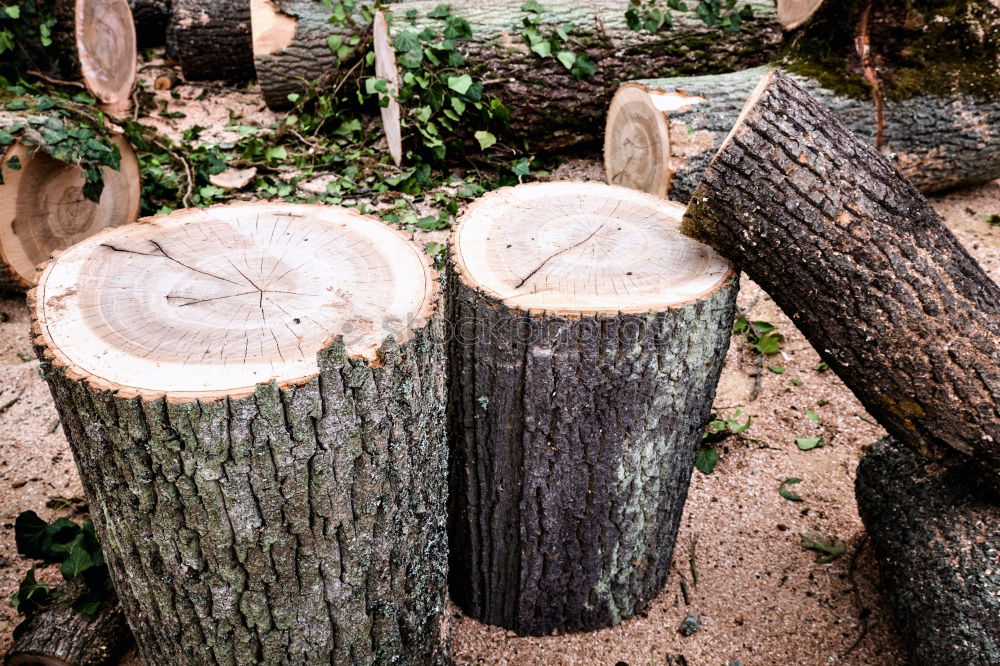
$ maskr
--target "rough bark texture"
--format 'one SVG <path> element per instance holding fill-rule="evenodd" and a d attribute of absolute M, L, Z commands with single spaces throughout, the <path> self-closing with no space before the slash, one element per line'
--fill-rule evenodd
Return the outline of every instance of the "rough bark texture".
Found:
<path fill-rule="evenodd" d="M 956 92 L 946 97 L 922 95 L 899 102 L 885 102 L 882 151 L 889 153 L 897 168 L 919 190 L 926 192 L 986 182 L 1000 177 L 1000 97 L 980 98 Z M 648 79 L 635 81 L 653 92 L 680 93 L 704 100 L 669 112 L 672 182 L 668 196 L 679 201 L 687 201 L 697 186 L 705 170 L 735 123 L 747 97 L 766 72 L 764 67 L 739 72 L 688 78 Z M 856 99 L 837 93 L 806 77 L 791 75 L 796 84 L 837 115 L 849 131 L 875 146 L 878 127 L 876 107 L 870 98 Z"/>
<path fill-rule="evenodd" d="M 843 123 L 785 76 L 775 71 L 704 175 L 682 223 L 683 232 L 716 248 L 740 267 L 773 297 L 850 389 L 892 435 L 930 456 L 949 457 L 957 450 L 975 461 L 991 485 L 1000 489 L 1000 301 L 1000 289 L 962 247 L 924 198 L 871 146 L 851 134 Z"/>
<path fill-rule="evenodd" d="M 877 442 L 859 464 L 856 489 L 859 510 L 873 544 L 882 580 L 892 602 L 901 634 L 909 650 L 913 666 L 994 666 L 1000 662 L 1000 506 L 995 499 L 982 496 L 961 474 L 927 462 L 892 439 Z"/>
<path fill-rule="evenodd" d="M 37 658 L 42 657 L 49 659 L 45 664 L 63 663 L 67 666 L 110 666 L 118 663 L 119 658 L 129 649 L 133 640 L 123 612 L 116 597 L 106 599 L 98 612 L 92 615 L 86 615 L 71 608 L 78 592 L 72 584 L 59 588 L 63 593 L 61 599 L 49 608 L 38 612 L 27 618 L 14 630 L 13 642 L 5 657 L 5 666 L 29 666 L 40 663 Z"/>
<path fill-rule="evenodd" d="M 136 27 L 137 44 L 140 48 L 166 45 L 167 27 L 170 21 L 171 9 L 171 0 L 128 0 L 131 8 Z"/>
<path fill-rule="evenodd" d="M 250 16 L 250 0 L 173 0 L 169 31 L 186 80 L 219 80 L 243 82 L 254 78 L 253 49 Z"/>
<path fill-rule="evenodd" d="M 251 396 L 207 402 L 123 399 L 73 379 L 36 346 L 75 457 L 114 583 L 147 664 L 424 664 L 445 659 L 440 633 L 446 582 L 447 449 L 444 434 L 444 354 L 439 315 L 401 347 L 387 339 L 381 348 L 379 365 L 347 357 L 339 341 L 319 354 L 320 375 L 305 384 L 284 388 L 262 383 Z"/>
<path fill-rule="evenodd" d="M 606 105 L 619 83 L 641 76 L 674 76 L 723 72 L 766 63 L 782 37 L 772 2 L 749 0 L 756 18 L 744 24 L 743 30 L 734 33 L 708 27 L 692 12 L 674 12 L 674 26 L 656 34 L 632 31 L 623 18 L 630 0 L 604 0 L 582 3 L 571 0 L 550 0 L 542 3 L 541 30 L 545 35 L 561 24 L 571 36 L 566 48 L 586 54 L 599 66 L 596 74 L 576 80 L 554 56 L 542 58 L 529 50 L 522 21 L 529 14 L 522 10 L 523 0 L 472 0 L 451 5 L 452 14 L 469 21 L 473 37 L 457 44 L 466 60 L 465 71 L 486 84 L 486 92 L 496 96 L 509 108 L 512 134 L 529 139 L 534 149 L 555 149 L 600 139 Z M 288 50 L 291 65 L 279 66 L 277 60 L 284 52 L 267 57 L 275 61 L 272 65 L 257 57 L 258 73 L 268 104 L 288 105 L 287 93 L 301 90 L 287 72 L 304 72 L 309 79 L 338 66 L 325 41 L 332 27 L 322 24 L 329 16 L 314 12 L 299 18 L 299 29 L 305 36 Z M 393 33 L 402 30 L 442 29 L 443 21 L 426 17 L 440 3 L 435 0 L 417 0 L 396 7 Z M 418 13 L 415 26 L 403 18 L 410 9 Z M 285 78 L 285 86 L 271 93 L 271 82 Z M 299 69 L 304 62 L 314 62 L 310 69 Z M 290 4 L 298 8 L 303 0 L 293 0 Z M 267 68 L 272 67 L 277 75 L 266 75 Z"/>
<path fill-rule="evenodd" d="M 451 427 L 450 588 L 452 597 L 471 617 L 531 635 L 594 629 L 613 625 L 645 608 L 665 581 L 695 457 L 727 349 L 738 284 L 733 278 L 704 300 L 661 313 L 568 319 L 513 310 L 451 276 L 450 319 L 455 327 L 450 359 L 452 390 L 449 415 Z"/>

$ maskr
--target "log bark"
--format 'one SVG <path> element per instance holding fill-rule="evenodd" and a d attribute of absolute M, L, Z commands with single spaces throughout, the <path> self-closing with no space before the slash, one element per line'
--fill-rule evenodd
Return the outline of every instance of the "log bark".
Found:
<path fill-rule="evenodd" d="M 452 239 L 449 305 L 454 334 L 450 354 L 451 399 L 450 595 L 469 616 L 533 636 L 613 626 L 645 608 L 665 581 L 694 461 L 729 341 L 738 282 L 728 265 L 702 245 L 688 243 L 676 230 L 682 207 L 626 190 L 596 184 L 557 183 L 509 188 L 488 194 L 466 212 Z"/>
<path fill-rule="evenodd" d="M 908 648 L 913 666 L 939 666 L 947 663 L 968 666 L 992 666 L 1000 662 L 1000 504 L 971 485 L 963 475 L 923 460 L 895 440 L 887 439 L 876 443 L 860 462 L 856 484 L 857 504 L 875 550 L 882 582 L 893 605 L 900 632 Z"/>
<path fill-rule="evenodd" d="M 446 465 L 443 333 L 434 271 L 419 246 L 377 220 L 335 207 L 256 204 L 183 211 L 107 233 L 71 248 L 48 264 L 31 296 L 36 349 L 73 451 L 114 583 L 146 664 L 426 664 L 446 659 L 441 623 L 446 583 Z M 97 316 L 106 324 L 92 327 L 80 320 Z"/>
<path fill-rule="evenodd" d="M 251 23 L 250 0 L 172 0 L 169 31 L 185 79 L 193 81 L 219 80 L 243 83 L 255 77 Z M 286 72 L 286 76 L 296 76 L 295 72 Z"/>
<path fill-rule="evenodd" d="M 472 38 L 456 43 L 465 58 L 464 71 L 486 84 L 486 92 L 499 98 L 510 110 L 512 135 L 530 140 L 533 150 L 553 150 L 599 139 L 601 123 L 610 97 L 618 84 L 641 75 L 674 76 L 720 72 L 766 63 L 782 37 L 772 2 L 750 0 L 756 18 L 746 23 L 741 31 L 733 33 L 706 26 L 693 12 L 674 12 L 674 26 L 655 34 L 630 30 L 624 19 L 629 0 L 603 0 L 587 3 L 559 0 L 543 2 L 544 11 L 539 15 L 544 32 L 563 25 L 570 37 L 567 48 L 587 55 L 599 66 L 595 74 L 577 80 L 553 56 L 543 58 L 531 52 L 522 33 L 525 14 L 522 0 L 477 0 L 452 4 L 451 13 L 470 22 Z M 338 28 L 328 23 L 329 13 L 304 0 L 289 0 L 277 3 L 282 28 L 271 31 L 266 44 L 259 39 L 255 49 L 258 76 L 268 105 L 277 108 L 288 107 L 287 94 L 302 91 L 302 84 L 287 72 L 300 72 L 307 81 L 337 69 L 338 62 L 326 43 L 326 36 Z M 391 32 L 429 28 L 440 32 L 443 22 L 426 16 L 441 3 L 432 0 L 422 0 L 398 4 Z M 366 28 L 354 23 L 341 29 L 344 37 L 355 36 Z M 414 26 L 402 17 L 410 10 L 417 12 Z M 274 5 L 269 5 L 267 25 L 274 24 Z"/>
<path fill-rule="evenodd" d="M 36 265 L 48 259 L 51 253 L 64 249 L 104 229 L 134 222 L 138 215 L 141 195 L 140 170 L 135 154 L 126 138 L 116 134 L 111 141 L 119 148 L 121 158 L 118 171 L 103 166 L 104 189 L 98 204 L 89 200 L 82 193 L 84 179 L 80 168 L 57 160 L 38 149 L 19 142 L 8 148 L 0 165 L 3 175 L 3 183 L 0 187 L 0 291 L 24 291 L 34 283 Z M 19 169 L 10 168 L 18 163 Z"/>
<path fill-rule="evenodd" d="M 171 11 L 171 0 L 128 0 L 133 15 L 136 31 L 137 45 L 142 48 L 161 46 L 167 44 L 167 29 L 170 21 Z"/>
<path fill-rule="evenodd" d="M 752 94 L 739 121 L 706 172 L 685 215 L 681 230 L 729 257 L 768 292 L 870 412 L 895 437 L 928 456 L 948 460 L 956 451 L 975 461 L 988 484 L 1000 489 L 1000 342 L 1000 289 L 947 229 L 932 207 L 883 155 L 852 133 L 836 116 L 778 71 L 771 71 Z"/>
<path fill-rule="evenodd" d="M 62 587 L 59 600 L 51 606 L 28 617 L 15 628 L 12 644 L 4 658 L 4 666 L 113 666 L 132 645 L 133 640 L 123 612 L 115 595 L 105 599 L 97 612 L 91 615 L 86 615 L 71 608 L 79 591 L 76 586 L 70 584 Z"/>
<path fill-rule="evenodd" d="M 731 73 L 696 77 L 635 80 L 620 88 L 610 106 L 605 135 L 605 165 L 608 182 L 687 202 L 738 117 L 746 99 L 766 71 L 764 67 Z M 794 83 L 832 111 L 851 132 L 874 146 L 878 141 L 898 169 L 919 191 L 930 192 L 1000 179 L 1000 97 L 979 98 L 959 92 L 948 96 L 922 95 L 903 101 L 887 101 L 882 108 L 883 126 L 879 136 L 878 110 L 870 98 L 857 99 L 832 91 L 813 79 L 791 74 Z"/>

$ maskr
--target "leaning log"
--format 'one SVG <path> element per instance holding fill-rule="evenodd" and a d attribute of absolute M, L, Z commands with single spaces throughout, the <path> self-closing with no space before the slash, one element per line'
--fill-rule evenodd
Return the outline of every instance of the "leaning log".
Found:
<path fill-rule="evenodd" d="M 913 666 L 940 666 L 948 664 L 967 666 L 993 666 L 1000 663 L 1000 506 L 994 496 L 986 497 L 958 470 L 950 470 L 920 459 L 915 453 L 889 438 L 876 443 L 859 462 L 856 491 L 859 510 L 872 542 L 883 585 L 894 609 L 899 631 L 909 651 Z"/>
<path fill-rule="evenodd" d="M 714 252 L 677 232 L 682 206 L 633 191 L 592 183 L 549 183 L 501 189 L 480 199 L 465 212 L 451 242 L 450 319 L 454 329 L 450 359 L 451 395 L 450 588 L 452 597 L 471 617 L 533 636 L 610 627 L 646 608 L 667 577 L 691 473 L 728 344 L 738 282 L 734 270 Z"/>
<path fill-rule="evenodd" d="M 51 253 L 68 247 L 104 229 L 134 222 L 138 215 L 141 197 L 140 168 L 132 147 L 122 135 L 114 135 L 111 140 L 120 152 L 119 170 L 102 167 L 104 187 L 99 202 L 90 201 L 83 195 L 84 177 L 80 168 L 58 160 L 39 149 L 19 141 L 8 147 L 0 163 L 3 179 L 0 189 L 0 291 L 23 291 L 34 283 L 36 266 L 49 258 Z"/>
<path fill-rule="evenodd" d="M 13 641 L 4 658 L 4 666 L 114 666 L 132 645 L 133 640 L 123 612 L 114 593 L 103 600 L 97 612 L 90 614 L 81 613 L 72 607 L 80 592 L 77 585 L 66 584 L 58 588 L 58 600 L 50 606 L 34 613 L 19 624 L 13 632 Z"/>
<path fill-rule="evenodd" d="M 869 411 L 893 436 L 931 457 L 945 459 L 957 451 L 975 461 L 991 485 L 1000 489 L 1000 348 L 1000 289 L 948 230 L 930 205 L 875 148 L 853 134 L 836 116 L 777 70 L 769 72 L 752 94 L 736 126 L 708 168 L 688 207 L 681 230 L 725 254 L 767 291 Z"/>
<path fill-rule="evenodd" d="M 756 68 L 739 72 L 707 76 L 636 80 L 620 87 L 611 103 L 606 124 L 604 158 L 608 182 L 687 202 L 738 117 L 744 103 L 767 69 Z M 957 186 L 984 183 L 1000 177 L 1000 96 L 980 97 L 961 93 L 939 96 L 927 94 L 900 102 L 886 101 L 881 111 L 884 119 L 880 135 L 877 117 L 880 112 L 869 96 L 859 99 L 838 93 L 809 78 L 790 73 L 790 79 L 838 116 L 849 130 L 872 145 L 881 142 L 882 152 L 887 153 L 903 175 L 920 190 L 928 193 Z"/>
<path fill-rule="evenodd" d="M 185 79 L 193 81 L 217 80 L 241 83 L 254 79 L 254 68 L 250 5 L 250 0 L 172 0 L 169 28 L 169 35 Z M 298 74 L 286 71 L 286 75 L 294 78 Z M 317 7 L 323 7 L 321 3 L 316 2 Z"/>
<path fill-rule="evenodd" d="M 469 22 L 472 37 L 455 42 L 466 61 L 461 69 L 485 84 L 487 93 L 496 96 L 509 108 L 512 135 L 529 139 L 533 149 L 550 150 L 598 139 L 608 100 L 616 85 L 641 75 L 667 76 L 710 73 L 763 64 L 773 54 L 782 34 L 771 1 L 750 0 L 755 17 L 736 33 L 708 27 L 692 12 L 674 12 L 674 25 L 655 34 L 631 30 L 624 19 L 630 0 L 605 0 L 583 3 L 566 0 L 551 0 L 541 3 L 544 10 L 538 15 L 522 10 L 523 0 L 474 0 L 450 5 L 452 14 Z M 333 31 L 344 40 L 368 34 L 369 26 L 357 17 L 338 25 L 329 25 L 329 12 L 306 0 L 264 0 L 254 5 L 255 48 L 258 77 L 268 105 L 278 109 L 289 106 L 287 94 L 302 91 L 302 78 L 309 80 L 337 70 L 342 65 L 325 41 Z M 541 57 L 529 50 L 522 23 L 524 17 L 538 17 L 543 34 L 562 26 L 570 36 L 565 48 L 588 56 L 597 66 L 597 72 L 577 79 L 553 56 Z M 441 33 L 445 21 L 427 16 L 442 4 L 436 0 L 419 0 L 398 5 L 390 32 L 432 30 Z M 356 54 L 347 56 L 343 63 L 355 62 Z M 413 24 L 404 15 L 416 11 Z M 359 50 L 369 43 L 362 39 Z"/>
<path fill-rule="evenodd" d="M 342 208 L 280 204 L 253 204 L 186 210 L 109 231 L 74 246 L 47 263 L 30 298 L 35 346 L 78 466 L 113 582 L 147 664 L 436 663 L 445 651 L 440 634 L 446 584 L 446 475 L 444 346 L 436 276 L 420 246 L 381 222 Z"/>

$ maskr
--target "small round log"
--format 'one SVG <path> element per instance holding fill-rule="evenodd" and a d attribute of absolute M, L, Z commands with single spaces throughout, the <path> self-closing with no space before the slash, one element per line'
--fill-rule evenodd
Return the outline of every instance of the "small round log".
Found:
<path fill-rule="evenodd" d="M 102 233 L 62 253 L 46 265 L 30 298 L 36 349 L 75 456 L 116 589 L 146 664 L 432 664 L 442 657 L 441 623 L 446 585 L 446 526 L 445 355 L 436 276 L 420 247 L 383 223 L 342 208 L 283 204 L 249 204 L 182 211 Z"/>
<path fill-rule="evenodd" d="M 66 584 L 59 588 L 61 598 L 51 606 L 34 613 L 15 628 L 12 643 L 4 659 L 5 666 L 114 666 L 134 642 L 123 612 L 114 593 L 104 601 L 96 613 L 87 615 L 71 608 L 80 591 L 78 585 Z"/>
<path fill-rule="evenodd" d="M 695 458 L 727 348 L 738 283 L 732 267 L 709 248 L 678 234 L 682 206 L 633 191 L 594 183 L 554 183 L 501 189 L 481 198 L 464 213 L 451 241 L 450 318 L 454 331 L 450 359 L 451 489 L 450 493 L 451 595 L 463 610 L 479 620 L 532 635 L 589 630 L 613 625 L 645 608 L 665 580 Z"/>
<path fill-rule="evenodd" d="M 686 202 L 735 123 L 746 100 L 768 68 L 757 68 L 738 72 L 705 76 L 637 80 L 620 87 L 612 101 L 607 115 L 604 150 L 605 169 L 608 182 Z M 997 98 L 955 93 L 944 96 L 927 94 L 905 101 L 884 103 L 883 113 L 882 151 L 891 155 L 900 172 L 921 191 L 931 192 L 962 185 L 980 184 L 1000 177 L 1000 102 Z M 832 91 L 811 78 L 790 74 L 789 78 L 837 115 L 850 131 L 873 145 L 878 141 L 877 109 L 870 97 L 855 98 Z"/>
<path fill-rule="evenodd" d="M 777 0 L 777 14 L 778 20 L 784 30 L 792 30 L 804 24 L 813 16 L 825 0 Z"/>
<path fill-rule="evenodd" d="M 897 439 L 946 464 L 972 462 L 981 473 L 983 482 L 1000 490 L 1000 288 L 951 233 L 931 206 L 882 154 L 854 135 L 837 117 L 785 75 L 773 69 L 761 81 L 691 199 L 682 226 L 683 232 L 719 250 L 765 289 L 868 410 Z"/>
<path fill-rule="evenodd" d="M 172 0 L 169 30 L 170 36 L 185 79 L 192 81 L 217 80 L 243 83 L 255 77 L 251 23 L 250 0 Z M 288 72 L 288 76 L 295 77 L 296 73 Z M 324 7 L 321 3 L 316 2 L 317 7 Z"/>
<path fill-rule="evenodd" d="M 35 148 L 16 143 L 9 148 L 3 159 L 3 183 L 0 187 L 0 290 L 23 291 L 34 283 L 36 266 L 47 259 L 51 253 L 68 247 L 104 229 L 134 222 L 139 212 L 141 190 L 139 165 L 129 142 L 122 135 L 115 135 L 112 140 L 120 152 L 121 158 L 118 171 L 105 166 L 102 170 L 104 187 L 99 203 L 92 202 L 83 195 L 84 178 L 80 168 L 57 160 Z M 10 164 L 20 164 L 20 169 L 12 169 Z"/>
<path fill-rule="evenodd" d="M 860 514 L 871 538 L 882 581 L 894 609 L 900 633 L 909 650 L 912 666 L 993 666 L 1000 663 L 1000 507 L 995 496 L 984 496 L 960 470 L 951 470 L 927 462 L 895 440 L 886 439 L 876 443 L 860 461 L 856 483 L 856 494 Z"/>

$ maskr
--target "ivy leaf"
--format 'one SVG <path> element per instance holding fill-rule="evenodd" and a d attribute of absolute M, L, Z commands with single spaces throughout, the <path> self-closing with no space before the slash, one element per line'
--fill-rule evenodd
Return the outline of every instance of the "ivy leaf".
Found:
<path fill-rule="evenodd" d="M 40 518 L 34 511 L 24 511 L 17 516 L 15 523 L 15 541 L 18 553 L 32 559 L 39 560 L 45 558 L 43 547 L 45 534 L 48 523 Z"/>
<path fill-rule="evenodd" d="M 718 461 L 718 453 L 716 447 L 710 447 L 699 450 L 695 462 L 695 466 L 698 470 L 707 475 L 712 473 Z"/>
<path fill-rule="evenodd" d="M 485 131 L 476 131 L 474 135 L 479 143 L 481 150 L 485 150 L 498 142 L 496 138 L 492 133 Z"/>
<path fill-rule="evenodd" d="M 427 14 L 428 18 L 437 19 L 445 19 L 451 16 L 451 6 L 446 4 L 438 4 L 432 11 Z"/>
<path fill-rule="evenodd" d="M 818 423 L 820 422 L 820 418 L 816 412 L 811 409 L 807 409 L 805 412 L 806 417 L 815 422 Z"/>
<path fill-rule="evenodd" d="M 521 5 L 521 10 L 523 11 L 536 13 L 540 14 L 544 12 L 543 6 L 536 0 L 529 0 Z"/>
<path fill-rule="evenodd" d="M 89 553 L 81 544 L 70 552 L 69 556 L 62 564 L 60 570 L 66 580 L 71 580 L 93 566 L 94 564 Z"/>
<path fill-rule="evenodd" d="M 561 50 L 556 53 L 557 60 L 567 69 L 571 69 L 576 61 L 576 55 L 572 52 L 568 50 Z"/>
<path fill-rule="evenodd" d="M 468 74 L 463 74 L 459 76 L 449 76 L 447 83 L 449 88 L 460 94 L 465 94 L 473 84 L 473 78 Z"/>
<path fill-rule="evenodd" d="M 12 19 L 20 19 L 20 7 L 16 5 L 5 7 L 5 11 L 8 17 Z"/>
<path fill-rule="evenodd" d="M 36 579 L 34 567 L 28 571 L 11 600 L 11 605 L 22 614 L 29 615 L 49 605 L 53 600 L 52 592 L 46 583 Z"/>
<path fill-rule="evenodd" d="M 829 370 L 829 366 L 827 362 L 823 361 L 818 364 L 815 368 L 815 370 L 819 372 L 823 372 Z"/>
<path fill-rule="evenodd" d="M 815 560 L 817 564 L 829 564 L 843 555 L 846 551 L 846 545 L 839 539 L 826 537 L 820 534 L 800 533 L 801 543 L 803 548 L 817 552 L 818 554 Z"/>
<path fill-rule="evenodd" d="M 100 594 L 88 590 L 84 593 L 73 603 L 72 608 L 78 612 L 87 615 L 94 615 L 100 609 L 102 602 L 102 598 Z"/>
<path fill-rule="evenodd" d="M 782 366 L 778 365 L 774 366 L 770 366 L 769 369 L 772 372 L 776 374 L 784 374 L 786 369 Z"/>
<path fill-rule="evenodd" d="M 797 502 L 803 501 L 802 498 L 793 491 L 791 491 L 788 487 L 801 482 L 801 478 L 791 477 L 782 482 L 779 488 L 779 493 L 781 497 L 787 500 Z"/>
<path fill-rule="evenodd" d="M 823 437 L 814 437 L 812 438 L 798 438 L 794 440 L 799 449 L 805 451 L 823 447 Z"/>
<path fill-rule="evenodd" d="M 780 344 L 784 337 L 782 334 L 770 333 L 761 337 L 754 347 L 758 352 L 764 355 L 772 355 L 777 354 L 780 350 Z"/>
<path fill-rule="evenodd" d="M 530 50 L 532 51 L 541 57 L 548 57 L 552 52 L 551 43 L 547 40 L 540 40 L 531 45 Z"/>

